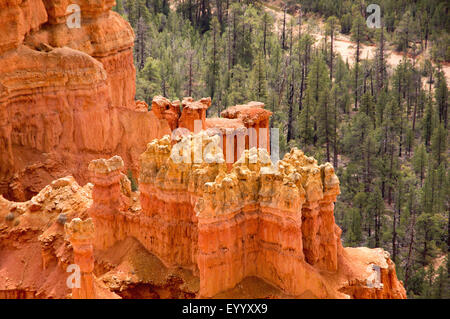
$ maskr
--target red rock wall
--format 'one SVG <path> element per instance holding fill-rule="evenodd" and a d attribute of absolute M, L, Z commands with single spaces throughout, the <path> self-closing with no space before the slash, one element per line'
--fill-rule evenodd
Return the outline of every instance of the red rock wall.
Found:
<path fill-rule="evenodd" d="M 129 236 L 134 237 L 140 241 L 145 248 L 156 255 L 168 266 L 180 266 L 196 270 L 196 263 L 197 229 L 195 215 L 189 193 L 182 190 L 162 192 L 150 184 L 142 183 L 140 185 L 142 211 L 138 214 L 131 211 L 129 205 L 129 201 L 120 189 L 120 171 L 123 167 L 123 161 L 113 158 L 109 160 L 92 161 L 89 167 L 92 175 L 91 179 L 94 183 L 93 194 L 93 204 L 87 213 L 93 218 L 96 230 L 95 246 L 99 249 L 104 249 L 110 247 L 117 241 L 124 239 Z"/>
<path fill-rule="evenodd" d="M 133 63 L 133 52 L 134 34 L 130 25 L 117 14 L 109 10 L 115 2 L 110 0 L 99 1 L 85 0 L 68 1 L 44 0 L 26 0 L 22 1 L 0 0 L 0 31 L 7 36 L 0 39 L 0 171 L 0 192 L 11 198 L 23 200 L 36 193 L 54 179 L 71 174 L 81 183 L 87 182 L 88 173 L 85 169 L 90 160 L 120 154 L 136 175 L 138 168 L 138 155 L 144 151 L 146 142 L 170 132 L 168 122 L 137 106 L 135 100 L 135 69 Z M 69 29 L 66 24 L 66 8 L 71 2 L 81 6 L 81 28 Z"/>
<path fill-rule="evenodd" d="M 129 233 L 139 239 L 143 246 L 156 255 L 168 266 L 180 266 L 191 269 L 196 269 L 197 235 L 198 232 L 195 213 L 191 202 L 191 195 L 186 192 L 181 192 L 177 191 L 173 192 L 166 191 L 162 192 L 158 189 L 146 184 L 141 184 L 141 194 L 142 216 L 139 224 L 136 225 L 135 229 L 130 229 Z"/>
<path fill-rule="evenodd" d="M 216 179 L 211 192 L 203 196 L 205 208 L 204 213 L 198 215 L 199 223 L 199 262 L 201 293 L 207 296 L 212 296 L 222 291 L 233 287 L 247 276 L 257 276 L 264 279 L 292 295 L 300 295 L 309 290 L 322 298 L 331 296 L 323 284 L 317 270 L 311 267 L 316 263 L 304 258 L 304 254 L 309 254 L 309 246 L 319 246 L 322 242 L 323 233 L 327 228 L 313 228 L 311 232 L 302 225 L 302 218 L 308 209 L 301 208 L 305 198 L 305 186 L 308 193 L 317 191 L 314 187 L 317 183 L 320 187 L 318 195 L 308 197 L 308 201 L 315 201 L 313 205 L 318 207 L 317 198 L 322 192 L 321 171 L 325 170 L 327 166 L 312 168 L 320 174 L 306 175 L 304 186 L 299 179 L 295 185 L 295 179 L 288 183 L 279 177 L 274 169 L 267 166 L 270 161 L 267 156 L 267 165 L 250 164 L 249 159 L 257 154 L 247 150 L 241 159 L 234 165 L 229 177 L 232 181 Z M 280 167 L 286 166 L 290 171 L 298 165 L 304 154 L 292 152 L 281 162 Z M 339 237 L 335 237 L 331 248 L 327 247 L 323 250 L 336 256 Z M 318 258 L 329 260 L 334 257 L 324 255 L 317 248 Z M 218 207 L 222 203 L 238 203 L 230 207 Z M 339 188 L 337 183 L 333 190 L 337 196 Z M 222 193 L 227 197 L 220 199 Z M 336 200 L 331 196 L 330 201 Z M 215 206 L 211 211 L 210 205 Z"/>

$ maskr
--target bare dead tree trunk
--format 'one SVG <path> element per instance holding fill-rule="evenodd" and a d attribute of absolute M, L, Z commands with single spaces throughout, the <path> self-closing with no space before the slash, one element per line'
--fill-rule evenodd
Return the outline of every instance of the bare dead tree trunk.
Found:
<path fill-rule="evenodd" d="M 286 21 L 286 12 L 287 8 L 288 7 L 284 6 L 283 22 L 282 33 L 282 48 L 285 49 L 286 49 L 286 37 L 285 33 Z"/>

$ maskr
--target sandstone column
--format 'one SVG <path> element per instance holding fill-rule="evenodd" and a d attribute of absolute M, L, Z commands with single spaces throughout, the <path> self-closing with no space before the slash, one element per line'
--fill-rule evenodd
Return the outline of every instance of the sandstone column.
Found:
<path fill-rule="evenodd" d="M 91 173 L 91 180 L 94 184 L 92 195 L 93 203 L 88 212 L 89 216 L 92 218 L 96 228 L 95 238 L 95 244 L 97 248 L 102 249 L 109 247 L 115 243 L 115 241 L 125 238 L 125 224 L 123 216 L 120 212 L 128 210 L 128 205 L 126 196 L 122 194 L 120 188 L 121 170 L 125 164 L 120 156 L 115 156 L 107 160 L 105 159 L 92 160 L 89 165 L 89 169 Z"/>
<path fill-rule="evenodd" d="M 336 201 L 337 197 L 340 193 L 339 180 L 335 174 L 333 166 L 329 163 L 327 163 L 320 166 L 323 188 L 323 198 L 319 201 L 320 205 L 320 228 L 321 226 L 320 235 L 320 259 L 318 264 L 318 268 L 330 271 L 337 271 L 338 265 L 338 253 L 339 245 L 341 245 L 340 236 L 340 231 L 335 223 L 334 212 L 334 204 Z"/>
<path fill-rule="evenodd" d="M 94 239 L 94 225 L 91 218 L 84 221 L 78 218 L 74 218 L 71 222 L 65 224 L 65 231 L 72 245 L 74 254 L 74 262 L 79 268 L 81 272 L 80 283 L 79 289 L 76 287 L 72 288 L 72 299 L 91 299 L 95 298 L 94 281 L 94 277 L 93 273 L 94 267 L 93 244 L 92 243 Z"/>

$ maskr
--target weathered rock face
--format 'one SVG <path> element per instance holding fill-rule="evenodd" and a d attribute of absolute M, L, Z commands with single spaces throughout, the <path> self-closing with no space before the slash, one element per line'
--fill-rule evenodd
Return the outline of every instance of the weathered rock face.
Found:
<path fill-rule="evenodd" d="M 209 135 L 220 135 L 222 140 L 220 147 L 221 147 L 229 170 L 231 169 L 231 165 L 238 160 L 245 149 L 249 149 L 253 147 L 266 149 L 270 154 L 270 141 L 269 120 L 272 113 L 264 108 L 264 104 L 259 102 L 250 102 L 244 105 L 237 105 L 228 108 L 221 113 L 222 118 L 206 118 L 206 112 L 211 104 L 211 98 L 205 98 L 195 101 L 190 97 L 185 97 L 181 103 L 182 110 L 180 110 L 180 101 L 171 101 L 166 98 L 159 96 L 154 96 L 152 103 L 152 111 L 158 118 L 167 120 L 172 131 L 172 139 L 176 139 L 191 132 L 196 134 L 202 130 L 206 130 Z"/>
<path fill-rule="evenodd" d="M 85 53 L 100 61 L 107 74 L 107 84 L 112 106 L 134 108 L 135 88 L 135 69 L 133 63 L 132 52 L 134 40 L 134 33 L 130 25 L 115 12 L 109 11 L 116 1 L 110 0 L 93 1 L 93 0 L 64 1 L 44 0 L 48 15 L 48 21 L 45 26 L 25 38 L 24 45 L 40 50 L 44 44 L 48 49 L 66 46 Z M 81 18 L 80 28 L 68 28 L 66 22 L 73 12 L 65 10 L 72 4 L 78 4 L 80 8 Z"/>
<path fill-rule="evenodd" d="M 92 190 L 92 183 L 81 188 L 71 175 L 54 181 L 43 189 L 29 201 L 23 202 L 11 202 L 0 196 L 0 298 L 12 299 L 19 298 L 119 298 L 119 296 L 109 290 L 94 274 L 94 257 L 92 243 L 94 232 L 93 225 L 86 212 L 92 202 L 91 194 Z M 71 289 L 67 283 L 74 270 L 69 268 L 70 265 L 78 265 L 80 272 L 80 287 Z"/>
<path fill-rule="evenodd" d="M 283 291 L 286 295 L 299 297 L 306 296 L 317 298 L 406 298 L 405 290 L 396 277 L 392 262 L 383 250 L 343 249 L 340 239 L 341 231 L 334 221 L 334 203 L 339 192 L 339 182 L 330 163 L 319 166 L 315 160 L 294 149 L 274 166 L 271 162 L 266 150 L 247 149 L 228 173 L 219 138 L 203 131 L 198 134 L 185 136 L 175 145 L 168 136 L 148 144 L 147 150 L 141 156 L 140 192 L 141 210 L 119 209 L 125 205 L 115 202 L 122 197 L 118 172 L 122 166 L 109 164 L 107 169 L 103 169 L 101 182 L 94 183 L 93 197 L 94 202 L 89 212 L 94 221 L 99 237 L 95 242 L 98 249 L 105 249 L 129 237 L 134 237 L 149 251 L 160 258 L 166 267 L 181 267 L 191 270 L 199 279 L 199 296 L 212 297 L 234 288 L 237 284 L 250 277 L 260 278 Z M 380 278 L 375 279 L 377 285 L 372 285 L 373 267 L 380 269 Z M 102 195 L 96 200 L 96 192 Z M 201 153 L 200 160 L 194 160 Z"/>
<path fill-rule="evenodd" d="M 172 130 L 179 128 L 183 128 L 192 132 L 197 132 L 206 128 L 206 111 L 211 104 L 211 98 L 205 98 L 195 101 L 190 97 L 185 97 L 181 103 L 181 105 L 179 100 L 171 101 L 164 97 L 160 96 L 154 96 L 152 103 L 152 111 L 157 117 L 161 119 L 163 118 L 167 120 Z"/>
<path fill-rule="evenodd" d="M 93 217 L 96 229 L 95 240 L 95 244 L 97 248 L 105 248 L 110 246 L 117 241 L 125 238 L 121 229 L 126 224 L 125 220 L 120 219 L 120 212 L 124 212 L 128 211 L 129 205 L 129 198 L 124 194 L 121 181 L 124 177 L 120 172 L 124 165 L 123 161 L 120 157 L 116 156 L 108 160 L 103 159 L 92 161 L 89 165 L 89 169 L 91 173 L 91 179 L 95 184 L 92 195 L 95 199 L 94 203 L 88 211 L 89 215 Z"/>
<path fill-rule="evenodd" d="M 238 160 L 245 149 L 258 148 L 266 149 L 270 154 L 270 142 L 269 119 L 272 113 L 264 108 L 264 104 L 259 102 L 249 102 L 249 104 L 232 106 L 221 112 L 221 118 L 211 118 L 206 120 L 206 126 L 208 130 L 213 132 L 218 131 L 223 137 L 223 148 L 226 161 L 230 170 L 231 164 Z"/>
<path fill-rule="evenodd" d="M 338 251 L 343 249 L 340 242 L 340 231 L 334 222 L 333 209 L 339 190 L 339 183 L 330 164 L 318 166 L 316 160 L 306 157 L 301 151 L 294 149 L 274 168 L 266 151 L 252 149 L 245 152 L 241 159 L 234 164 L 230 174 L 217 177 L 214 182 L 205 185 L 203 196 L 198 202 L 195 208 L 199 222 L 199 267 L 205 270 L 204 293 L 208 296 L 233 286 L 247 276 L 260 276 L 292 295 L 302 295 L 308 288 L 317 297 L 331 297 L 333 293 L 320 286 L 319 270 L 336 271 Z M 228 282 L 219 282 L 205 278 L 227 278 Z M 232 261 L 224 264 L 221 259 Z M 225 272 L 228 276 L 220 276 Z"/>
<path fill-rule="evenodd" d="M 165 119 L 160 120 L 134 99 L 135 93 L 135 71 L 132 54 L 134 35 L 131 26 L 117 14 L 109 10 L 115 2 L 110 0 L 95 1 L 89 0 L 67 1 L 44 0 L 0 0 L 1 37 L 0 45 L 0 192 L 11 198 L 24 200 L 37 192 L 54 179 L 70 174 L 84 184 L 87 180 L 86 164 L 92 159 L 119 154 L 125 159 L 129 167 L 136 173 L 139 154 L 144 150 L 147 142 L 170 132 L 170 127 Z M 79 4 L 81 11 L 81 27 L 69 29 L 65 21 L 72 12 L 66 12 L 68 4 Z"/>
<path fill-rule="evenodd" d="M 0 21 L 2 22 L 0 26 L 0 34 L 2 35 L 0 41 L 0 53 L 17 47 L 23 42 L 25 35 L 31 31 L 36 30 L 44 23 L 47 21 L 48 17 L 44 4 L 41 0 L 2 0 L 0 3 Z"/>

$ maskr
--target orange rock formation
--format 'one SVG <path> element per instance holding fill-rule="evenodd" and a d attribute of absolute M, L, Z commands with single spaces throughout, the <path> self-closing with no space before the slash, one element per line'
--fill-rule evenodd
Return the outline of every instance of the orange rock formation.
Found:
<path fill-rule="evenodd" d="M 341 230 L 334 222 L 333 208 L 339 191 L 339 182 L 330 163 L 318 166 L 315 160 L 294 149 L 275 166 L 271 162 L 266 150 L 253 148 L 245 151 L 228 174 L 218 136 L 210 136 L 203 130 L 200 134 L 184 136 L 180 142 L 172 146 L 169 136 L 149 143 L 146 151 L 141 155 L 140 194 L 141 210 L 129 210 L 120 190 L 119 172 L 123 164 L 119 158 L 91 162 L 94 176 L 93 203 L 89 211 L 96 228 L 96 249 L 104 250 L 130 237 L 136 238 L 146 249 L 155 255 L 169 268 L 183 267 L 199 277 L 199 297 L 213 297 L 233 288 L 248 277 L 260 278 L 283 291 L 287 296 L 325 298 L 371 297 L 386 298 L 405 298 L 405 291 L 395 274 L 395 268 L 384 250 L 343 249 L 340 239 Z M 372 266 L 380 267 L 380 281 L 375 288 L 367 284 L 372 274 Z M 203 163 L 194 163 L 194 153 L 199 146 L 207 150 Z M 353 255 L 363 255 L 362 261 L 351 260 Z"/>
<path fill-rule="evenodd" d="M 168 134 L 176 128 L 185 128 L 193 132 L 196 119 L 202 123 L 198 129 L 213 128 L 222 130 L 224 137 L 224 152 L 236 143 L 235 153 L 230 155 L 229 163 L 236 161 L 244 148 L 249 148 L 255 137 L 259 143 L 259 130 L 249 132 L 245 147 L 239 145 L 236 136 L 243 136 L 243 128 L 268 128 L 268 119 L 271 113 L 263 108 L 263 104 L 254 102 L 245 106 L 237 106 L 222 114 L 223 119 L 206 119 L 206 110 L 211 104 L 211 98 L 206 98 L 196 101 L 190 98 L 172 102 L 162 97 L 154 97 L 150 113 L 145 102 L 135 100 L 135 69 L 133 63 L 133 52 L 134 34 L 130 25 L 110 9 L 115 2 L 111 0 L 74 0 L 81 7 L 82 21 L 80 28 L 69 28 L 66 22 L 70 14 L 66 9 L 73 1 L 34 0 L 0 0 L 0 21 L 5 22 L 0 27 L 1 34 L 6 34 L 0 41 L 0 157 L 0 192 L 11 199 L 26 200 L 53 180 L 71 174 L 81 183 L 87 182 L 86 165 L 92 160 L 100 156 L 107 157 L 118 154 L 124 158 L 129 168 L 136 174 L 138 170 L 138 157 L 149 140 Z"/>
<path fill-rule="evenodd" d="M 268 125 L 271 113 L 259 102 L 235 106 L 223 111 L 220 118 L 205 118 L 212 99 L 170 101 L 163 97 L 154 97 L 150 112 L 145 101 L 135 101 L 135 73 L 132 54 L 134 35 L 130 25 L 111 10 L 114 0 L 74 0 L 83 13 L 81 28 L 69 28 L 67 24 L 69 0 L 0 0 L 0 180 L 0 192 L 8 198 L 24 201 L 15 203 L 0 196 L 0 298 L 125 298 L 266 297 L 325 298 L 406 298 L 405 290 L 396 277 L 395 266 L 383 249 L 343 248 L 340 239 L 341 231 L 334 221 L 334 203 L 339 192 L 339 182 L 330 163 L 320 165 L 295 148 L 277 163 L 271 163 Z M 68 266 L 77 264 L 81 271 L 81 286 L 73 288 L 67 285 Z M 132 192 L 129 179 L 123 174 L 127 168 L 139 175 L 139 192 Z M 178 128 L 179 134 L 165 135 Z"/>
<path fill-rule="evenodd" d="M 128 179 L 121 172 L 125 165 L 120 157 L 91 161 L 89 169 L 93 183 L 82 188 L 70 177 L 56 180 L 27 202 L 16 203 L 0 198 L 0 295 L 8 298 L 27 297 L 70 297 L 70 289 L 64 286 L 67 266 L 73 263 L 80 264 L 84 285 L 71 293 L 74 298 L 93 297 L 97 298 L 138 297 L 149 298 L 242 297 L 349 298 L 406 298 L 405 291 L 396 276 L 395 267 L 384 249 L 343 248 L 340 239 L 340 228 L 334 223 L 333 208 L 339 189 L 339 182 L 330 164 L 320 165 L 295 148 L 274 166 L 266 150 L 253 148 L 245 151 L 228 173 L 219 136 L 209 136 L 205 130 L 195 135 L 189 134 L 173 145 L 168 135 L 149 143 L 140 160 L 139 194 L 131 192 Z M 206 149 L 201 163 L 194 163 L 194 154 L 198 148 Z M 92 218 L 95 231 L 89 221 L 82 222 L 74 217 Z M 238 287 L 245 286 L 245 294 Z M 21 258 L 26 260 L 25 264 L 19 263 Z"/>

